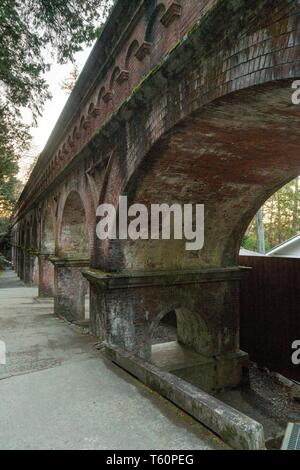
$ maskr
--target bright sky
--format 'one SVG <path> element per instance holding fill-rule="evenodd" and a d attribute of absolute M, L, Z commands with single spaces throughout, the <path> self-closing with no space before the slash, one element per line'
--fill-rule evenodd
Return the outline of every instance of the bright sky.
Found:
<path fill-rule="evenodd" d="M 33 138 L 30 152 L 30 155 L 24 156 L 20 162 L 20 167 L 19 178 L 23 179 L 26 172 L 32 163 L 35 156 L 40 154 L 43 149 L 66 102 L 69 96 L 61 87 L 61 83 L 70 76 L 74 66 L 71 62 L 64 65 L 53 64 L 50 71 L 45 74 L 45 77 L 49 86 L 50 91 L 52 95 L 52 99 L 47 102 L 44 108 L 43 115 L 39 118 L 37 127 L 29 129 Z M 79 72 L 80 73 L 88 57 L 92 47 L 89 47 L 80 52 L 75 55 L 75 59 Z M 31 122 L 31 113 L 27 110 L 22 111 L 23 118 L 25 123 L 30 124 Z"/>

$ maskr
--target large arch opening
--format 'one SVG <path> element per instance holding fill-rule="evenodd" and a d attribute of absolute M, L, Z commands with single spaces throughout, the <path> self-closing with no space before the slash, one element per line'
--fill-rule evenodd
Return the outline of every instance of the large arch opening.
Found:
<path fill-rule="evenodd" d="M 24 263 L 24 280 L 27 285 L 32 285 L 33 269 L 33 259 L 31 255 L 31 249 L 33 248 L 32 243 L 32 229 L 31 225 L 29 221 L 26 222 L 25 237 L 25 242 Z"/>
<path fill-rule="evenodd" d="M 41 221 L 40 242 L 39 265 L 39 271 L 38 275 L 39 281 L 39 297 L 52 298 L 54 294 L 54 268 L 49 258 L 55 254 L 55 223 L 53 214 L 50 206 L 46 205 L 42 214 Z"/>
<path fill-rule="evenodd" d="M 249 226 L 244 236 L 240 256 L 240 265 L 252 267 L 247 276 L 242 280 L 240 294 L 241 328 L 241 345 L 250 352 L 251 358 L 262 368 L 267 368 L 281 374 L 290 379 L 300 381 L 300 374 L 297 365 L 293 363 L 293 344 L 296 340 L 297 333 L 300 329 L 299 312 L 300 297 L 299 293 L 300 259 L 300 207 L 299 176 L 284 186 L 267 200 Z M 268 331 L 268 337 L 266 342 L 266 331 Z"/>
<path fill-rule="evenodd" d="M 66 265 L 63 273 L 61 273 L 60 282 L 66 286 L 61 289 L 70 291 L 62 294 L 62 303 L 67 306 L 67 313 L 62 312 L 63 315 L 67 315 L 68 319 L 83 322 L 88 322 L 90 317 L 90 300 L 89 285 L 82 275 L 82 266 L 89 264 L 89 237 L 86 211 L 81 198 L 78 192 L 73 191 L 68 195 L 63 208 L 58 245 L 58 252 L 59 256 L 66 259 Z"/>
<path fill-rule="evenodd" d="M 41 250 L 43 254 L 54 254 L 55 252 L 55 230 L 54 226 L 53 217 L 50 208 L 47 208 L 43 218 L 42 217 L 41 238 Z"/>
<path fill-rule="evenodd" d="M 62 254 L 72 257 L 73 256 L 79 257 L 80 256 L 88 256 L 89 252 L 88 243 L 88 234 L 85 210 L 78 192 L 73 191 L 69 195 L 65 203 L 62 219 L 61 234 L 60 233 L 59 249 Z"/>
<path fill-rule="evenodd" d="M 35 213 L 32 219 L 32 225 L 31 236 L 32 240 L 33 258 L 33 269 L 32 280 L 34 285 L 38 286 L 39 284 L 39 263 L 38 254 L 39 242 L 38 223 L 36 215 Z"/>
<path fill-rule="evenodd" d="M 205 204 L 205 243 L 201 251 L 186 251 L 186 240 L 176 240 L 171 234 L 171 240 L 122 240 L 112 241 L 102 264 L 109 270 L 116 271 L 123 269 L 145 270 L 190 269 L 237 266 L 240 246 L 247 227 L 264 201 L 300 173 L 299 136 L 300 107 L 291 105 L 291 81 L 282 81 L 239 91 L 216 101 L 192 113 L 160 138 L 142 159 L 124 186 L 122 193 L 128 196 L 128 205 L 139 203 L 145 204 L 150 214 L 151 204 Z"/>
<path fill-rule="evenodd" d="M 21 225 L 20 234 L 20 243 L 21 247 L 20 256 L 19 275 L 19 276 L 24 282 L 25 278 L 25 272 L 26 252 L 26 223 L 24 220 Z"/>

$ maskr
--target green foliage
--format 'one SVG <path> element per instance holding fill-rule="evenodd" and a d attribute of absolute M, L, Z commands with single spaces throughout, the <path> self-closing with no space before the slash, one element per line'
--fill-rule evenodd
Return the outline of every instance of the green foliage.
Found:
<path fill-rule="evenodd" d="M 299 181 L 299 177 L 289 183 L 272 196 L 263 206 L 264 224 L 266 243 L 266 250 L 268 251 L 283 242 L 300 232 L 300 204 Z M 257 251 L 258 249 L 258 245 L 256 231 L 256 223 L 254 219 L 248 229 L 243 241 L 242 246 L 247 249 Z"/>
<path fill-rule="evenodd" d="M 22 123 L 20 113 L 22 106 L 31 109 L 34 123 L 41 113 L 45 102 L 50 96 L 44 74 L 50 68 L 50 62 L 54 60 L 63 63 L 73 59 L 75 53 L 81 50 L 83 44 L 88 44 L 96 38 L 99 33 L 101 24 L 113 2 L 112 0 L 1 0 L 0 5 L 0 178 L 0 213 L 10 209 L 14 201 L 15 176 L 18 170 L 18 160 L 24 151 L 28 149 L 29 141 L 28 129 Z"/>
<path fill-rule="evenodd" d="M 0 6 L 0 42 L 1 46 L 0 67 L 0 73 L 1 85 L 5 94 L 6 100 L 14 106 L 29 106 L 35 114 L 40 112 L 40 107 L 49 96 L 46 83 L 42 74 L 49 69 L 49 58 L 55 58 L 60 64 L 73 59 L 75 53 L 82 49 L 82 45 L 89 43 L 96 38 L 99 30 L 98 22 L 102 21 L 111 3 L 109 0 L 22 0 L 22 2 L 11 0 L 2 0 Z"/>
<path fill-rule="evenodd" d="M 9 245 L 10 245 L 10 220 L 7 218 L 0 218 L 0 249 Z"/>
<path fill-rule="evenodd" d="M 76 83 L 79 73 L 78 68 L 76 64 L 74 64 L 73 68 L 70 74 L 61 84 L 61 88 L 67 95 L 71 94 L 72 91 Z"/>
<path fill-rule="evenodd" d="M 29 136 L 27 128 L 21 123 L 17 112 L 15 113 L 9 111 L 9 106 L 5 107 L 1 105 L 1 98 L 0 101 L 0 215 L 7 215 L 11 210 L 15 201 L 15 191 L 17 183 L 16 174 L 18 170 L 18 160 L 20 155 L 28 148 L 29 140 Z"/>
<path fill-rule="evenodd" d="M 0 254 L 0 271 L 4 270 L 7 265 L 7 262 L 4 256 Z"/>
<path fill-rule="evenodd" d="M 10 227 L 9 220 L 10 219 L 5 218 L 0 218 L 0 234 L 7 233 L 9 230 L 9 225 Z"/>
<path fill-rule="evenodd" d="M 10 231 L 9 220 L 4 218 L 0 218 L 0 270 L 4 270 L 8 263 L 4 255 L 4 254 L 9 252 L 10 248 Z"/>

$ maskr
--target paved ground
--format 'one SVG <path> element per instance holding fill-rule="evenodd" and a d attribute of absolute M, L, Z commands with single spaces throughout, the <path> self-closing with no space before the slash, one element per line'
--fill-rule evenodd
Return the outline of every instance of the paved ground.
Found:
<path fill-rule="evenodd" d="M 224 445 L 219 439 L 191 418 L 165 400 L 145 387 L 125 372 L 104 359 L 95 347 L 96 339 L 83 331 L 54 317 L 52 301 L 37 301 L 37 289 L 25 287 L 11 271 L 0 274 L 0 340 L 5 341 L 7 349 L 7 365 L 0 367 L 0 449 L 207 449 L 224 449 Z"/>

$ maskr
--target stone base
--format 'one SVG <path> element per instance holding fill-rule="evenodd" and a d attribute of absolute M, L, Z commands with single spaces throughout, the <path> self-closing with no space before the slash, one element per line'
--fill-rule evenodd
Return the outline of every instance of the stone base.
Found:
<path fill-rule="evenodd" d="M 177 342 L 169 342 L 152 346 L 151 364 L 152 363 L 163 370 L 171 373 L 198 387 L 207 392 L 217 392 L 227 388 L 235 388 L 240 384 L 242 375 L 242 369 L 247 365 L 248 359 L 248 355 L 241 351 L 226 354 L 216 357 L 206 357 L 190 350 L 181 345 Z"/>
<path fill-rule="evenodd" d="M 68 322 L 81 322 L 86 320 L 85 315 L 85 297 L 88 290 L 88 283 L 82 275 L 82 269 L 89 266 L 89 260 L 84 258 L 65 258 L 51 257 L 50 260 L 54 267 L 54 281 L 55 285 L 54 302 L 54 311 L 55 315 L 65 318 Z"/>
<path fill-rule="evenodd" d="M 54 294 L 54 268 L 52 264 L 49 259 L 53 255 L 49 254 L 41 253 L 39 255 L 39 283 L 38 287 L 39 289 L 38 294 L 40 298 L 53 298 Z"/>
<path fill-rule="evenodd" d="M 171 312 L 176 315 L 177 331 L 177 338 L 180 345 L 190 352 L 173 352 L 172 366 L 165 366 L 179 377 L 183 378 L 206 390 L 221 390 L 228 387 L 235 387 L 241 382 L 243 365 L 247 359 L 247 355 L 239 351 L 239 280 L 243 272 L 237 267 L 227 268 L 203 269 L 192 271 L 117 273 L 105 273 L 90 269 L 82 272 L 90 283 L 91 301 L 91 310 L 90 314 L 92 332 L 99 336 L 100 341 L 109 344 L 113 344 L 146 360 L 151 361 L 152 347 L 156 333 L 163 319 Z M 160 356 L 165 362 L 165 352 Z M 158 356 L 156 364 L 161 367 Z"/>
<path fill-rule="evenodd" d="M 137 378 L 146 385 L 160 394 L 188 413 L 218 435 L 230 446 L 234 449 L 241 450 L 261 450 L 265 449 L 265 443 L 263 426 L 259 423 L 207 393 L 170 373 L 165 371 L 146 361 L 116 346 L 106 344 L 104 350 L 105 355 L 111 360 Z"/>

